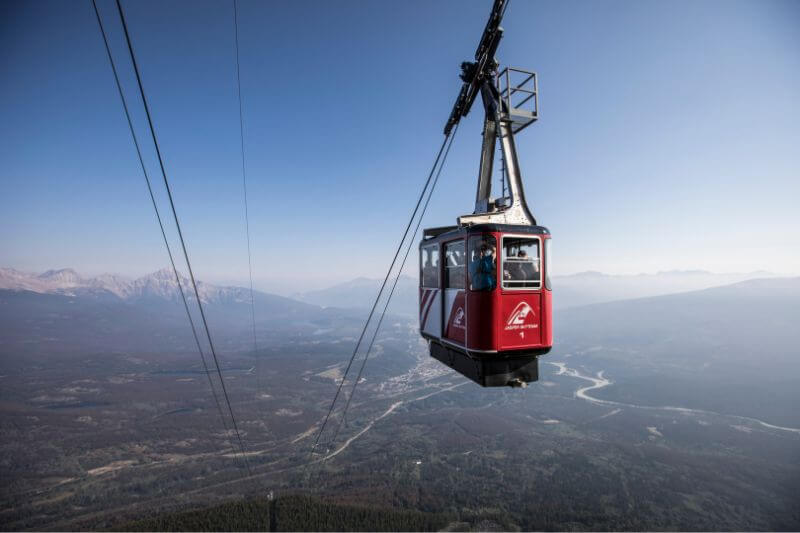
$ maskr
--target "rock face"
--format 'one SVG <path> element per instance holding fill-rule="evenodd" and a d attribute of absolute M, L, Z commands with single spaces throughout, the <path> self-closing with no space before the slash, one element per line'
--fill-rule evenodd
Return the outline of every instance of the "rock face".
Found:
<path fill-rule="evenodd" d="M 49 271 L 42 274 L 22 272 L 10 269 L 0 269 L 0 355 L 13 354 L 47 357 L 53 354 L 93 353 L 105 351 L 192 351 L 196 349 L 174 273 L 171 269 L 164 269 L 136 279 L 113 275 L 85 277 L 70 269 Z M 222 349 L 233 351 L 252 350 L 252 321 L 254 317 L 260 339 L 267 339 L 277 329 L 299 336 L 322 327 L 334 327 L 331 321 L 344 319 L 317 306 L 254 290 L 252 306 L 249 289 L 240 287 L 221 287 L 197 281 L 198 291 L 217 345 Z M 197 326 L 201 320 L 191 280 L 181 276 L 181 285 L 188 301 L 188 307 Z M 22 358 L 0 358 L 0 363 L 26 360 Z"/>
<path fill-rule="evenodd" d="M 98 293 L 110 293 L 123 300 L 157 299 L 164 300 L 177 300 L 180 296 L 174 273 L 171 269 L 165 268 L 133 280 L 118 275 L 108 274 L 85 278 L 72 269 L 49 270 L 40 274 L 24 272 L 8 268 L 0 268 L 0 289 L 30 291 L 43 294 L 65 294 L 70 295 Z M 220 303 L 249 302 L 249 290 L 239 287 L 221 287 L 198 281 L 198 290 L 202 303 Z M 194 293 L 189 279 L 181 274 L 181 284 L 187 296 L 193 299 Z"/>

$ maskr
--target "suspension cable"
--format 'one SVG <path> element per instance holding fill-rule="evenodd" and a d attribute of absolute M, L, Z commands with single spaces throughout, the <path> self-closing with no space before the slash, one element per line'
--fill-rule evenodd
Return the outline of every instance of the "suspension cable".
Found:
<path fill-rule="evenodd" d="M 235 36 L 237 94 L 238 98 L 240 135 L 242 181 L 247 249 L 251 318 L 252 324 L 253 352 L 255 359 L 256 382 L 257 394 L 261 391 L 260 357 L 258 351 L 255 316 L 254 292 L 253 285 L 250 232 L 245 157 L 242 94 L 241 88 L 240 65 L 238 15 L 238 0 L 233 0 L 233 12 Z M 269 529 L 269 515 L 267 521 L 267 529 Z"/>
<path fill-rule="evenodd" d="M 249 474 L 252 475 L 242 439 L 231 404 L 212 339 L 195 278 L 186 245 L 180 225 L 170 186 L 168 180 L 162 156 L 157 139 L 151 115 L 129 33 L 123 9 L 120 0 L 115 0 L 121 20 L 130 56 L 136 77 L 139 90 L 144 107 L 151 135 L 159 163 L 160 168 L 185 260 L 210 349 L 213 357 L 223 393 L 239 445 L 242 456 Z"/>
<path fill-rule="evenodd" d="M 337 427 L 330 442 L 331 444 L 335 443 L 341 428 L 344 422 L 353 397 L 364 370 L 371 351 L 390 303 L 414 242 L 413 237 L 409 242 L 399 269 L 396 275 L 392 286 L 369 344 L 357 376 L 354 382 L 349 396 L 347 400 Z M 416 235 L 423 219 L 445 163 L 460 123 L 456 123 L 446 149 L 440 165 L 431 186 L 426 200 L 416 224 L 412 236 Z"/>
<path fill-rule="evenodd" d="M 247 194 L 247 187 L 243 125 L 243 110 L 240 71 L 239 37 L 238 18 L 238 0 L 233 0 L 234 16 L 236 59 L 236 75 L 239 110 L 240 139 L 242 176 L 246 232 L 248 264 L 250 297 L 252 326 L 253 345 L 257 365 L 259 360 L 256 330 L 254 298 L 253 280 L 252 271 L 251 246 L 248 203 Z M 258 378 L 258 368 L 257 370 L 257 380 Z"/>
<path fill-rule="evenodd" d="M 132 121 L 113 57 L 111 53 L 106 33 L 95 0 L 91 0 L 93 5 L 109 61 L 120 97 L 138 158 L 144 176 L 148 191 L 173 272 L 175 276 L 176 282 L 191 328 L 192 333 L 204 368 L 222 424 L 227 435 L 228 427 L 211 375 L 196 329 L 181 282 L 157 203 L 154 195 L 149 175 L 145 166 L 138 139 L 133 126 Z"/>
<path fill-rule="evenodd" d="M 447 142 L 452 134 L 448 133 L 442 143 L 437 154 L 436 158 L 423 187 L 396 251 L 363 327 L 361 333 L 345 370 L 344 374 L 335 394 L 328 411 L 322 424 L 316 435 L 314 442 L 309 452 L 308 459 L 306 465 L 310 464 L 314 452 L 333 411 L 337 400 L 345 382 L 350 369 L 362 342 L 367 329 L 386 286 L 388 280 L 395 265 L 403 244 L 408 236 L 409 231 L 419 209 L 426 192 L 430 184 L 441 157 L 445 149 Z"/>

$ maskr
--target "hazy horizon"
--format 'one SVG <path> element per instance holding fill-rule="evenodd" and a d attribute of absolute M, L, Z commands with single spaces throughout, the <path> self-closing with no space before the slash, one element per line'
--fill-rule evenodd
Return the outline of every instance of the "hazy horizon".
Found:
<path fill-rule="evenodd" d="M 358 280 L 381 281 L 384 276 L 355 275 L 349 278 L 338 278 L 296 281 L 292 283 L 287 280 L 260 280 L 254 275 L 253 286 L 255 290 L 283 296 L 291 296 L 306 292 L 326 289 Z M 553 278 L 564 278 L 595 273 L 607 276 L 627 278 L 644 277 L 652 277 L 668 275 L 704 275 L 721 277 L 740 276 L 757 278 L 761 276 L 774 277 L 793 277 L 800 276 L 798 273 L 777 272 L 761 269 L 747 272 L 715 272 L 699 269 L 689 269 L 628 273 L 603 272 L 596 270 L 588 269 L 577 272 L 559 273 Z M 161 270 L 173 271 L 170 266 L 166 265 L 151 271 L 132 273 L 105 271 L 82 270 L 69 266 L 59 266 L 38 270 L 28 270 L 8 265 L 1 265 L 0 269 L 10 269 L 29 274 L 40 275 L 49 271 L 72 270 L 85 279 L 106 275 L 120 276 L 129 280 L 133 280 L 150 275 Z M 198 276 L 197 280 L 215 285 L 222 286 L 249 287 L 249 280 L 223 277 L 207 278 Z M 404 270 L 402 276 L 413 279 L 417 277 L 416 268 L 413 264 L 413 268 Z M 188 277 L 188 270 L 179 268 L 180 275 Z"/>

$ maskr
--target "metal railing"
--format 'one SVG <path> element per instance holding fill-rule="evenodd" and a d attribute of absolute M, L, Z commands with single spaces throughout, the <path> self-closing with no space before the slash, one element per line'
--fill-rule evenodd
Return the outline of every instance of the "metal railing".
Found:
<path fill-rule="evenodd" d="M 510 122 L 512 133 L 517 133 L 538 119 L 538 82 L 536 73 L 531 71 L 511 67 L 507 67 L 496 75 L 496 85 L 500 98 L 500 114 L 501 120 Z"/>

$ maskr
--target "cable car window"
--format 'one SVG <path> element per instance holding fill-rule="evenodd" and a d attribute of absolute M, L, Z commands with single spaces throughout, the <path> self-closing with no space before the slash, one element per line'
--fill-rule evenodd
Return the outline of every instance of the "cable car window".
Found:
<path fill-rule="evenodd" d="M 464 241 L 460 240 L 446 244 L 445 249 L 445 288 L 450 288 L 465 289 L 465 248 Z"/>
<path fill-rule="evenodd" d="M 538 238 L 522 237 L 503 237 L 502 241 L 503 245 L 503 289 L 524 289 L 539 288 L 541 284 L 540 265 L 540 244 Z"/>
<path fill-rule="evenodd" d="M 546 239 L 544 242 L 544 265 L 545 287 L 548 290 L 552 290 L 550 273 L 551 265 L 551 239 Z"/>
<path fill-rule="evenodd" d="M 439 284 L 439 244 L 430 245 L 422 247 L 420 253 L 420 278 L 422 287 L 434 288 L 438 288 Z"/>
<path fill-rule="evenodd" d="M 490 235 L 483 236 L 474 236 L 469 238 L 469 262 L 470 290 L 475 291 L 492 291 L 497 285 L 497 280 L 496 241 L 495 237 Z"/>

